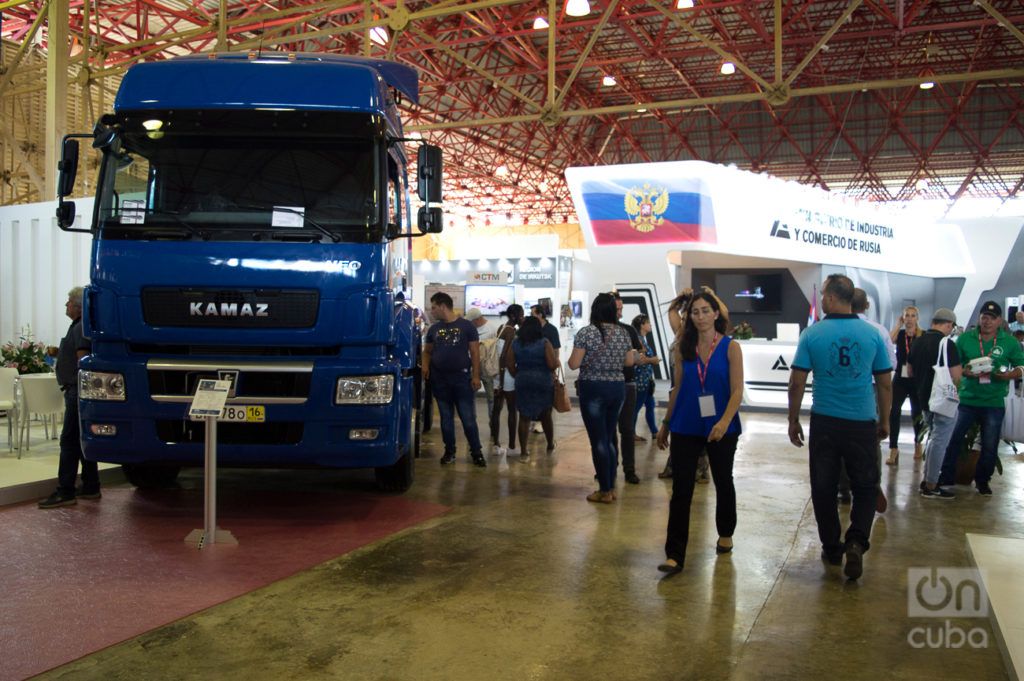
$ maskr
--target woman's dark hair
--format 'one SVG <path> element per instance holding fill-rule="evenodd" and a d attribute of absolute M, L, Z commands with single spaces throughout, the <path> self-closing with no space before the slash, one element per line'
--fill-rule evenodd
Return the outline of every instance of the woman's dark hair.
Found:
<path fill-rule="evenodd" d="M 728 322 L 726 318 L 721 312 L 721 307 L 716 296 L 706 292 L 695 294 L 685 310 L 683 332 L 679 347 L 683 359 L 689 361 L 696 359 L 697 351 L 698 333 L 690 314 L 692 308 L 697 302 L 702 300 L 707 301 L 712 310 L 719 313 L 714 325 L 715 330 L 720 335 L 726 335 Z"/>
<path fill-rule="evenodd" d="M 635 316 L 631 323 L 638 333 L 640 332 L 643 325 L 649 321 L 649 316 L 645 314 L 642 314 Z"/>
<path fill-rule="evenodd" d="M 518 304 L 510 304 L 507 308 L 505 312 L 501 313 L 501 316 L 507 317 L 510 323 L 518 324 L 524 317 L 524 308 Z"/>
<path fill-rule="evenodd" d="M 590 318 L 590 323 L 598 328 L 603 340 L 604 336 L 604 330 L 600 324 L 613 324 L 617 323 L 617 308 L 614 296 L 609 293 L 600 293 L 595 298 L 592 304 Z"/>
<path fill-rule="evenodd" d="M 519 340 L 521 345 L 526 345 L 543 339 L 542 327 L 539 319 L 532 316 L 527 316 L 521 323 L 517 332 L 516 336 Z"/>

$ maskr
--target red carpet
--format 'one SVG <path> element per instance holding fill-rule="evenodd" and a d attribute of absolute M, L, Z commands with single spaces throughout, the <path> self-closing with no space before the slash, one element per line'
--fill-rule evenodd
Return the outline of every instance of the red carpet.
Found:
<path fill-rule="evenodd" d="M 400 497 L 340 492 L 335 494 L 286 491 L 219 490 L 218 526 L 231 531 L 240 544 L 235 547 L 217 545 L 200 551 L 183 542 L 190 530 L 203 526 L 202 489 L 143 493 L 130 489 L 111 489 L 97 502 L 81 500 L 76 506 L 44 511 L 31 503 L 0 510 L 0 679 L 20 679 L 37 674 L 291 575 L 445 512 L 447 507 Z"/>

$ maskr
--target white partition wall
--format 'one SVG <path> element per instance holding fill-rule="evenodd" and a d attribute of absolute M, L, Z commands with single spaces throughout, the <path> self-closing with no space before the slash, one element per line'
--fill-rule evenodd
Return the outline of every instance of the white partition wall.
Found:
<path fill-rule="evenodd" d="M 65 333 L 69 323 L 64 313 L 67 290 L 88 284 L 91 235 L 63 232 L 56 226 L 56 202 L 0 207 L 0 343 L 17 340 L 22 329 L 28 324 L 35 339 L 50 345 L 57 345 Z M 91 199 L 78 199 L 76 203 L 76 227 L 90 222 L 93 203 Z"/>

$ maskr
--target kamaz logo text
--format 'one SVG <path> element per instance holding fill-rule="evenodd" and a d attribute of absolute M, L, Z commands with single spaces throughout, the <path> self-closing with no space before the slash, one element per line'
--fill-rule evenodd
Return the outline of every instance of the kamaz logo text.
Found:
<path fill-rule="evenodd" d="M 220 317 L 268 317 L 269 304 L 263 303 L 252 304 L 248 303 L 222 303 L 218 304 L 213 302 L 190 302 L 189 316 Z"/>

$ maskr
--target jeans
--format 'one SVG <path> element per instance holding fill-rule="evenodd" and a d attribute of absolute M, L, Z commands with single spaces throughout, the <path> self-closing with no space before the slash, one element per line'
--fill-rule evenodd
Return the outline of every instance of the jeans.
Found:
<path fill-rule="evenodd" d="M 58 469 L 58 491 L 65 496 L 76 496 L 75 485 L 80 463 L 81 467 L 82 488 L 85 493 L 97 492 L 100 486 L 97 462 L 84 460 L 81 446 L 77 391 L 64 391 L 65 415 L 59 442 L 60 449 Z"/>
<path fill-rule="evenodd" d="M 958 408 L 956 421 L 943 461 L 939 485 L 954 485 L 957 460 L 963 447 L 968 430 L 977 422 L 981 427 L 981 454 L 975 470 L 975 482 L 987 484 L 991 478 L 994 471 L 1003 418 L 1005 413 L 1005 407 L 975 407 L 961 403 Z"/>
<path fill-rule="evenodd" d="M 627 475 L 635 473 L 635 419 L 636 385 L 632 382 L 626 382 L 623 403 L 619 412 L 618 429 L 621 440 L 620 449 L 623 471 Z"/>
<path fill-rule="evenodd" d="M 843 552 L 844 545 L 841 541 L 841 526 L 836 500 L 840 471 L 844 466 L 849 477 L 853 498 L 845 544 L 859 543 L 866 552 L 870 548 L 869 539 L 876 508 L 879 478 L 877 427 L 875 421 L 853 421 L 811 413 L 808 443 L 812 501 L 820 540 L 826 553 L 833 555 Z"/>
<path fill-rule="evenodd" d="M 733 479 L 733 463 L 739 435 L 726 435 L 719 441 L 711 442 L 702 437 L 672 433 L 670 452 L 674 475 L 665 548 L 666 556 L 683 565 L 687 546 L 691 505 L 698 459 L 706 449 L 716 492 L 716 527 L 720 537 L 732 537 L 737 522 L 735 489 Z"/>
<path fill-rule="evenodd" d="M 591 446 L 593 463 L 601 491 L 606 492 L 614 488 L 617 469 L 618 455 L 616 427 L 625 397 L 625 384 L 620 381 L 589 381 L 581 380 L 579 384 L 581 413 Z"/>
<path fill-rule="evenodd" d="M 645 395 L 637 395 L 634 417 L 634 432 L 636 429 L 636 424 L 641 409 L 646 408 L 646 423 L 653 437 L 658 431 L 655 412 L 656 406 L 654 395 L 654 385 L 652 384 Z"/>
<path fill-rule="evenodd" d="M 929 434 L 925 452 L 925 469 L 924 478 L 927 483 L 934 485 L 939 481 L 945 453 L 949 444 L 957 419 L 928 411 L 926 416 L 929 427 Z"/>
<path fill-rule="evenodd" d="M 921 411 L 917 390 L 911 378 L 898 377 L 893 379 L 892 386 L 892 402 L 889 420 L 890 426 L 889 445 L 890 449 L 897 449 L 902 413 L 902 407 L 906 399 L 910 397 L 912 419 L 916 442 L 920 433 L 921 423 L 920 419 Z"/>
<path fill-rule="evenodd" d="M 456 409 L 462 423 L 465 436 L 468 441 L 472 454 L 479 455 L 482 451 L 475 411 L 475 392 L 472 387 L 470 373 L 460 372 L 452 375 L 431 374 L 431 383 L 433 394 L 437 404 L 445 450 L 445 453 L 456 453 L 456 444 L 454 422 L 454 412 Z"/>

